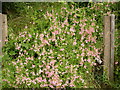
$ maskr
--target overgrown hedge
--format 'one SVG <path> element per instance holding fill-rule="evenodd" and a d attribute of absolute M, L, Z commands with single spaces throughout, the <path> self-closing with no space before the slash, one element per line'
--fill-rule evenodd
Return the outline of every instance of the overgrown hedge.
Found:
<path fill-rule="evenodd" d="M 10 34 L 7 42 L 3 49 L 4 55 L 2 65 L 3 63 L 3 74 L 2 72 L 3 78 L 3 88 L 9 87 L 20 88 L 42 87 L 59 88 L 67 87 L 84 88 L 98 88 L 102 87 L 94 80 L 93 69 L 98 63 L 96 62 L 101 62 L 102 58 L 103 50 L 103 16 L 111 14 L 111 3 L 89 3 L 84 7 L 79 7 L 80 3 L 59 3 L 57 7 L 50 8 L 43 13 L 37 10 L 36 10 L 27 16 L 31 19 L 29 23 L 31 25 L 26 25 L 18 35 L 11 33 Z M 104 81 L 107 79 L 105 77 Z M 11 29 L 13 29 L 11 26 L 10 31 Z"/>

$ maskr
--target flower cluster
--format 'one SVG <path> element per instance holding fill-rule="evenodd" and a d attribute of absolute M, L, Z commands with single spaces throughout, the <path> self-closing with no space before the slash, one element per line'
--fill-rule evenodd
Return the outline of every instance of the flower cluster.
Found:
<path fill-rule="evenodd" d="M 30 30 L 26 25 L 25 27 L 25 31 L 20 33 L 19 36 L 13 41 L 15 42 L 12 48 L 14 48 L 14 51 L 10 51 L 10 55 L 13 60 L 9 63 L 10 68 L 4 68 L 3 71 L 5 75 L 4 78 L 7 77 L 9 79 L 3 79 L 3 84 L 12 87 L 18 88 L 25 87 L 29 88 L 30 87 L 46 87 L 55 88 L 74 87 L 78 87 L 82 88 L 88 87 L 87 85 L 88 81 L 89 83 L 88 76 L 90 76 L 92 72 L 92 67 L 96 66 L 95 60 L 96 58 L 100 58 L 101 51 L 100 51 L 102 47 L 97 45 L 103 40 L 99 39 L 102 35 L 103 31 L 101 26 L 96 19 L 97 15 L 97 13 L 110 14 L 100 7 L 104 6 L 96 3 L 93 7 L 89 8 L 87 7 L 79 8 L 75 8 L 72 4 L 72 9 L 66 6 L 67 7 L 62 7 L 59 12 L 55 9 L 52 10 L 52 12 L 47 11 L 44 15 L 44 19 L 49 22 L 47 30 L 46 28 L 41 31 L 36 29 L 36 27 L 32 27 Z M 9 80 L 14 77 L 14 81 L 9 82 L 8 80 Z M 39 22 L 39 19 L 35 21 L 34 20 L 35 24 Z M 8 70 L 12 70 L 13 69 L 12 73 Z M 9 44 L 9 40 L 8 42 L 7 46 Z M 90 15 L 92 16 L 88 16 L 88 14 Z M 7 74 L 4 72 L 8 72 Z"/>

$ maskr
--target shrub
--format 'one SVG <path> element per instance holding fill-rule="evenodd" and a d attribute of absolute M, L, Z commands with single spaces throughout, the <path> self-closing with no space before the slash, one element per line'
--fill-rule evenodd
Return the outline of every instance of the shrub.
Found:
<path fill-rule="evenodd" d="M 103 17 L 104 15 L 108 15 L 111 13 L 109 7 L 104 7 L 112 4 L 110 3 L 91 3 L 86 7 L 82 7 L 80 8 L 76 6 L 77 4 L 60 3 L 62 7 L 60 8 L 55 7 L 50 10 L 45 12 L 42 16 L 42 20 L 39 18 L 40 12 L 36 11 L 34 11 L 34 13 L 31 17 L 31 18 L 33 22 L 29 22 L 33 24 L 30 28 L 26 26 L 23 30 L 24 31 L 18 34 L 20 35 L 14 35 L 13 33 L 9 34 L 9 39 L 3 49 L 3 50 L 5 54 L 3 58 L 3 87 L 26 88 L 35 87 L 39 88 L 40 87 L 46 87 L 55 88 L 53 87 L 59 88 L 66 87 L 87 88 L 98 87 L 94 81 L 93 71 L 93 67 L 97 65 L 96 61 L 100 61 L 101 57 L 100 55 L 103 53 Z"/>

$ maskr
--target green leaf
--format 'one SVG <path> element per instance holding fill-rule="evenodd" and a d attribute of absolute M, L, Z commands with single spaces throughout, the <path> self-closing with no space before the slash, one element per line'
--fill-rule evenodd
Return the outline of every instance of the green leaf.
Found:
<path fill-rule="evenodd" d="M 15 51 L 11 51 L 10 54 L 11 55 L 15 55 L 16 54 Z"/>

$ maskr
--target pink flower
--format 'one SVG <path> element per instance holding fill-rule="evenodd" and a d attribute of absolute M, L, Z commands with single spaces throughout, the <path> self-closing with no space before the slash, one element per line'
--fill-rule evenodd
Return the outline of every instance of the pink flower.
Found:
<path fill-rule="evenodd" d="M 86 43 L 90 42 L 88 41 L 90 40 L 85 40 Z"/>
<path fill-rule="evenodd" d="M 56 35 L 60 33 L 58 31 L 54 31 L 54 32 L 51 33 L 55 35 Z"/>
<path fill-rule="evenodd" d="M 42 77 L 39 77 L 34 80 L 37 80 L 38 82 L 42 82 Z"/>
<path fill-rule="evenodd" d="M 7 40 L 6 38 L 5 42 L 9 41 Z"/>
<path fill-rule="evenodd" d="M 84 43 L 83 43 L 80 45 L 84 47 Z"/>
<path fill-rule="evenodd" d="M 54 75 L 54 71 L 53 71 L 49 73 L 48 72 L 48 77 L 52 77 L 50 76 Z"/>
<path fill-rule="evenodd" d="M 49 63 L 52 64 L 53 64 L 57 61 L 55 60 L 53 60 Z"/>
<path fill-rule="evenodd" d="M 86 66 L 83 67 L 86 69 Z"/>
<path fill-rule="evenodd" d="M 74 33 L 72 33 L 72 36 L 76 34 Z"/>
<path fill-rule="evenodd" d="M 50 66 L 47 65 L 46 68 L 49 69 L 50 69 Z"/>
<path fill-rule="evenodd" d="M 86 24 L 87 23 L 84 23 L 84 27 Z"/>
<path fill-rule="evenodd" d="M 57 31 L 55 31 L 55 34 L 59 34 L 59 32 Z"/>
<path fill-rule="evenodd" d="M 90 27 L 90 31 L 93 32 L 95 32 L 93 27 Z"/>
<path fill-rule="evenodd" d="M 25 28 L 28 28 L 28 26 L 25 26 Z"/>
<path fill-rule="evenodd" d="M 63 41 L 66 39 L 59 38 Z"/>
<path fill-rule="evenodd" d="M 44 82 L 46 82 L 46 79 L 41 80 Z"/>
<path fill-rule="evenodd" d="M 84 32 L 79 32 L 79 34 L 82 34 Z"/>
<path fill-rule="evenodd" d="M 36 67 L 34 66 L 36 65 L 32 65 L 32 68 Z"/>
<path fill-rule="evenodd" d="M 40 34 L 40 38 L 41 36 L 43 39 L 44 35 L 45 34 Z"/>
<path fill-rule="evenodd" d="M 51 38 L 50 40 L 55 41 L 56 39 L 55 38 Z"/>
<path fill-rule="evenodd" d="M 94 37 L 93 36 L 92 40 L 95 44 L 96 42 L 96 41 Z"/>
<path fill-rule="evenodd" d="M 30 34 L 27 36 L 32 37 Z"/>
<path fill-rule="evenodd" d="M 49 85 L 45 84 L 42 86 L 45 87 Z"/>
<path fill-rule="evenodd" d="M 16 65 L 16 62 L 11 62 L 15 65 Z"/>
<path fill-rule="evenodd" d="M 36 84 L 35 80 L 31 81 L 35 84 Z"/>
<path fill-rule="evenodd" d="M 49 56 L 49 58 L 55 58 L 50 56 Z"/>
<path fill-rule="evenodd" d="M 75 41 L 74 40 L 73 45 L 76 45 L 78 43 Z"/>
<path fill-rule="evenodd" d="M 86 53 L 82 52 L 81 56 L 84 56 L 85 54 Z"/>
<path fill-rule="evenodd" d="M 86 30 L 87 33 L 90 34 L 91 34 L 91 31 L 90 30 Z"/>
<path fill-rule="evenodd" d="M 115 62 L 115 64 L 118 64 L 118 62 Z"/>
<path fill-rule="evenodd" d="M 90 64 L 91 60 L 90 59 L 87 60 Z"/>
<path fill-rule="evenodd" d="M 52 85 L 49 85 L 49 87 L 54 88 Z"/>
<path fill-rule="evenodd" d="M 80 65 L 83 66 L 83 63 L 81 61 Z"/>
<path fill-rule="evenodd" d="M 20 48 L 20 46 L 19 46 L 15 49 L 19 50 Z"/>
<path fill-rule="evenodd" d="M 92 64 L 95 66 L 98 64 L 94 63 Z"/>
<path fill-rule="evenodd" d="M 112 14 L 110 13 L 112 12 L 107 12 L 108 15 Z"/>
<path fill-rule="evenodd" d="M 59 50 L 62 51 L 65 49 L 63 48 L 61 49 Z"/>
<path fill-rule="evenodd" d="M 43 40 L 42 43 L 44 43 L 50 45 L 47 40 Z"/>
<path fill-rule="evenodd" d="M 95 23 L 90 24 L 93 26 L 95 26 Z"/>
<path fill-rule="evenodd" d="M 64 67 L 67 68 L 69 68 L 69 66 Z"/>
<path fill-rule="evenodd" d="M 75 32 L 75 30 L 72 26 L 70 29 L 70 31 Z"/>
<path fill-rule="evenodd" d="M 63 22 L 62 27 L 64 27 L 64 23 Z"/>
<path fill-rule="evenodd" d="M 46 71 L 45 74 L 48 74 L 50 72 Z"/>

